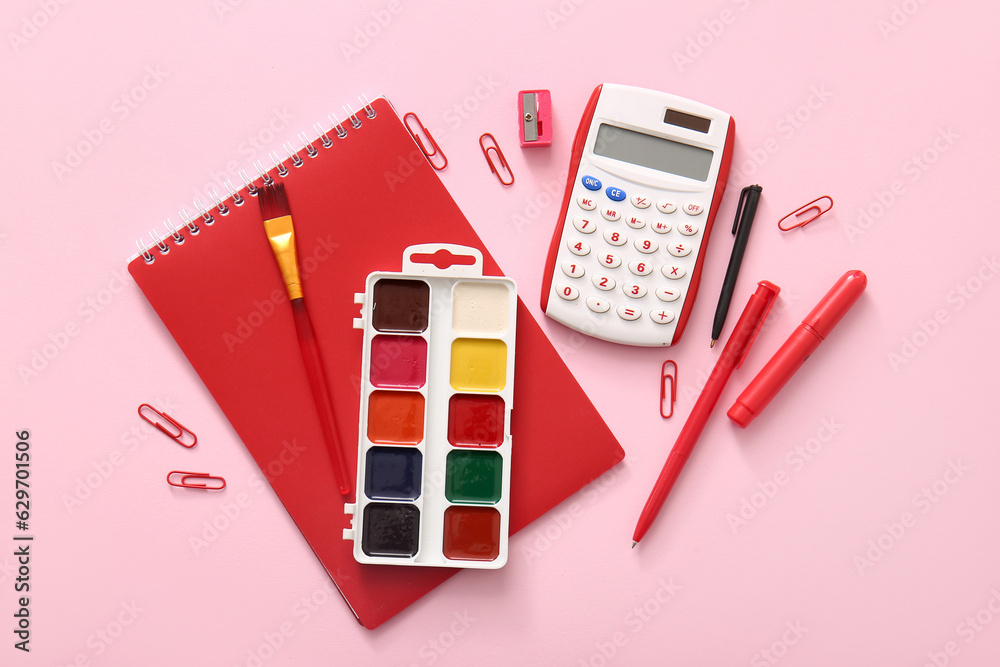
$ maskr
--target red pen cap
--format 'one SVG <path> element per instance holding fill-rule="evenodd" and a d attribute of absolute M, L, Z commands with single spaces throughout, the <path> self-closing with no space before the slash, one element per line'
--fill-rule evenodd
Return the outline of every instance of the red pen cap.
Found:
<path fill-rule="evenodd" d="M 835 284 L 801 323 L 810 329 L 824 340 L 863 293 L 867 285 L 867 277 L 861 270 L 852 270 L 846 272 Z"/>

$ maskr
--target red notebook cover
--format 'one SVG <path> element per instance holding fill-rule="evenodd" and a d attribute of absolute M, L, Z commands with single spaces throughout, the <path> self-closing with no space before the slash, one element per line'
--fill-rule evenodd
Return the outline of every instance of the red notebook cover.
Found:
<path fill-rule="evenodd" d="M 352 543 L 341 538 L 351 519 L 342 511 L 346 499 L 338 492 L 298 346 L 291 307 L 261 221 L 257 200 L 242 189 L 243 205 L 225 199 L 226 215 L 212 208 L 213 225 L 196 216 L 197 234 L 181 226 L 182 244 L 170 235 L 148 251 L 153 263 L 140 256 L 129 262 L 129 271 L 254 458 L 288 512 L 364 627 L 377 627 L 455 573 L 455 569 L 359 565 L 352 556 Z M 305 300 L 319 345 L 350 473 L 356 474 L 362 332 L 353 329 L 352 320 L 360 312 L 353 295 L 364 290 L 366 275 L 375 270 L 400 271 L 403 248 L 420 243 L 450 243 L 476 247 L 483 252 L 485 275 L 503 274 L 387 100 L 381 97 L 356 114 L 360 127 L 344 122 L 345 138 L 330 130 L 331 148 L 316 140 L 316 158 L 301 150 L 302 166 L 286 161 L 287 175 L 269 174 L 284 182 L 294 222 Z M 623 450 L 525 306 L 518 301 L 509 530 L 515 533 L 624 458 Z M 294 443 L 305 451 L 293 455 L 285 443 Z"/>

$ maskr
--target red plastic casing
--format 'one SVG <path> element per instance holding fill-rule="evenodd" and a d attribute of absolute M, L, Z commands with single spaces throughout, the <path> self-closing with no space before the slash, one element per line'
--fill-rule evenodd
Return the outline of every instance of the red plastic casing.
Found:
<path fill-rule="evenodd" d="M 734 423 L 744 428 L 757 417 L 829 334 L 860 297 L 867 285 L 867 276 L 861 270 L 852 270 L 844 274 L 795 330 L 739 396 L 727 414 Z"/>

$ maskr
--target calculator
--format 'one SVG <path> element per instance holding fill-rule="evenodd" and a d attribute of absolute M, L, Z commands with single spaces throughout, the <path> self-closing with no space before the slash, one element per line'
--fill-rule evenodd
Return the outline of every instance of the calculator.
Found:
<path fill-rule="evenodd" d="M 667 346 L 679 342 L 696 297 L 711 228 L 724 191 L 732 157 L 736 123 L 730 115 L 700 103 L 654 90 L 604 83 L 595 89 L 585 110 L 574 141 L 564 199 L 546 263 L 541 294 L 541 308 L 550 318 L 592 337 L 626 345 Z"/>

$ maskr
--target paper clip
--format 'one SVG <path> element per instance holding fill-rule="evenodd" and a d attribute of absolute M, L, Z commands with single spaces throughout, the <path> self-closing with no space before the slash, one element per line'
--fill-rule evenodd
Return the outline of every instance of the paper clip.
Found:
<path fill-rule="evenodd" d="M 490 133 L 484 133 L 479 140 L 480 145 L 491 171 L 495 174 L 502 185 L 507 186 L 512 185 L 515 179 L 511 169 L 494 136 Z M 505 169 L 510 178 L 509 181 L 506 180 L 489 153 L 493 151 L 499 160 L 499 166 Z M 484 140 L 487 136 L 492 141 L 493 145 L 489 146 L 484 145 Z"/>
<path fill-rule="evenodd" d="M 803 227 L 816 219 L 833 207 L 833 199 L 828 196 L 821 196 L 787 215 L 778 221 L 778 226 L 781 231 L 789 231 L 799 227 Z M 795 218 L 796 224 L 786 227 L 781 224 L 789 218 Z M 806 220 L 798 221 L 799 217 L 815 210 L 817 212 Z M 829 200 L 829 205 L 824 206 L 817 203 L 823 200 Z"/>
<path fill-rule="evenodd" d="M 428 129 L 422 123 L 417 115 L 413 112 L 409 112 L 404 115 L 404 123 L 407 129 L 418 145 L 420 149 L 434 169 L 439 171 L 444 169 L 448 164 L 447 158 Z M 428 143 L 432 146 L 433 150 L 429 151 L 420 136 L 420 130 L 427 137 Z M 431 158 L 439 154 L 444 163 L 438 167 Z M 411 116 L 414 120 L 418 130 L 413 129 L 409 122 Z"/>
<path fill-rule="evenodd" d="M 165 413 L 158 411 L 150 405 L 143 403 L 138 408 L 138 413 L 140 417 L 168 436 L 183 447 L 190 448 L 197 444 L 197 437 L 198 436 Z M 146 408 L 164 420 L 177 430 L 176 434 L 166 429 L 161 422 L 148 418 L 143 412 L 143 408 Z M 189 445 L 181 441 L 185 433 L 190 434 L 192 441 Z"/>
<path fill-rule="evenodd" d="M 670 418 L 674 410 L 674 404 L 676 400 L 677 366 L 675 362 L 671 360 L 666 360 L 661 367 L 660 392 L 660 413 L 663 418 Z M 669 380 L 670 387 L 669 396 L 668 396 L 666 386 Z M 668 373 L 667 366 L 673 365 L 673 371 Z M 665 405 L 669 405 L 669 413 L 664 410 Z"/>
<path fill-rule="evenodd" d="M 168 484 L 177 487 L 207 490 L 220 490 L 226 487 L 226 481 L 221 477 L 212 476 L 207 473 L 201 473 L 181 471 L 171 471 L 167 476 Z M 189 482 L 189 479 L 220 481 L 222 485 L 210 486 L 203 482 Z M 175 482 L 170 479 L 175 475 L 181 475 L 180 482 Z"/>

